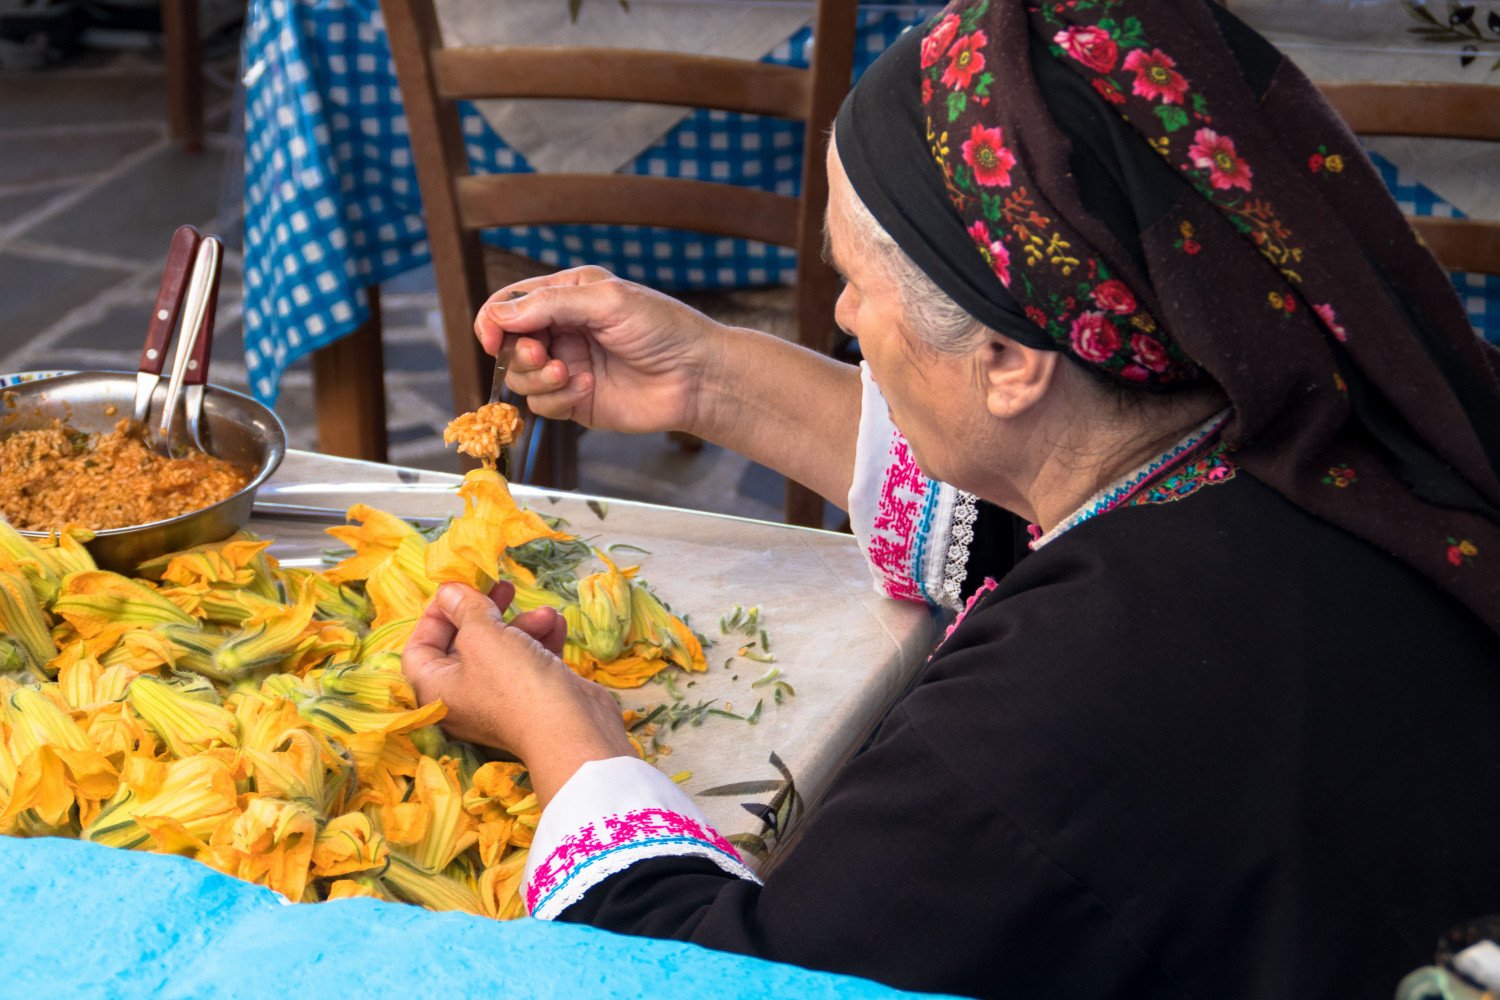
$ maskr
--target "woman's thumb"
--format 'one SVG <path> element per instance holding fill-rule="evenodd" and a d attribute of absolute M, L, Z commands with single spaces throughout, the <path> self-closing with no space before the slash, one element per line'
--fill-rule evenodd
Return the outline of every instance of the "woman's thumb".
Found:
<path fill-rule="evenodd" d="M 495 627 L 504 625 L 502 613 L 493 601 L 470 586 L 458 583 L 445 583 L 438 590 L 435 598 L 438 605 L 445 615 L 461 633 L 466 629 L 474 627 Z"/>

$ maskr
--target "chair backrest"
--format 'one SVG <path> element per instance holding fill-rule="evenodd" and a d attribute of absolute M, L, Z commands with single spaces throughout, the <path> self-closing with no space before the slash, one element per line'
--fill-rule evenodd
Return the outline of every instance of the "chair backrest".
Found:
<path fill-rule="evenodd" d="M 1319 88 L 1356 134 L 1375 136 L 1400 136 L 1488 141 L 1500 144 L 1500 87 L 1478 84 L 1399 82 L 1319 82 Z M 1442 265 L 1450 270 L 1500 275 L 1500 220 L 1413 217 L 1410 221 Z"/>
<path fill-rule="evenodd" d="M 647 225 L 755 240 L 794 248 L 798 254 L 795 309 L 798 340 L 826 354 L 834 346 L 833 305 L 838 292 L 837 276 L 821 258 L 823 213 L 827 198 L 824 136 L 851 81 L 857 0 L 817 0 L 813 28 L 816 41 L 809 69 L 693 54 L 591 47 L 525 46 L 445 47 L 431 0 L 381 0 L 406 112 L 437 278 L 457 412 L 473 409 L 485 400 L 489 370 L 472 335 L 472 319 L 487 295 L 478 231 L 491 227 L 569 223 Z M 456 101 L 486 98 L 552 98 L 639 102 L 757 114 L 805 122 L 806 155 L 799 198 L 706 181 L 621 174 L 471 174 Z"/>

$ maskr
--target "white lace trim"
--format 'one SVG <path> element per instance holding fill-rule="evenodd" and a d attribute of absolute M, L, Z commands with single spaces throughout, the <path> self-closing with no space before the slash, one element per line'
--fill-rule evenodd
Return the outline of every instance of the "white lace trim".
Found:
<path fill-rule="evenodd" d="M 553 920 L 569 907 L 580 901 L 590 889 L 635 864 L 648 859 L 662 857 L 698 857 L 711 861 L 727 874 L 761 884 L 761 880 L 743 863 L 725 856 L 721 850 L 707 843 L 674 839 L 666 841 L 643 841 L 616 848 L 609 853 L 595 856 L 580 863 L 569 874 L 565 882 L 550 893 L 530 915 L 536 919 Z"/>
<path fill-rule="evenodd" d="M 963 607 L 961 588 L 967 575 L 970 550 L 974 537 L 974 527 L 977 517 L 977 496 L 957 489 L 950 530 L 951 535 L 947 553 L 947 559 L 938 601 L 956 612 Z"/>

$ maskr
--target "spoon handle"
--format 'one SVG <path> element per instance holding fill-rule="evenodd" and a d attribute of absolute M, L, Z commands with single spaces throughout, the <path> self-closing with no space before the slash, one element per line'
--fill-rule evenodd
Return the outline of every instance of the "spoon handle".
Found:
<path fill-rule="evenodd" d="M 217 266 L 217 240 L 210 238 L 202 241 L 199 245 L 187 294 L 181 335 L 178 339 L 155 447 L 161 454 L 170 454 L 171 432 L 185 378 L 190 368 L 190 360 L 200 337 L 207 301 L 209 281 Z"/>

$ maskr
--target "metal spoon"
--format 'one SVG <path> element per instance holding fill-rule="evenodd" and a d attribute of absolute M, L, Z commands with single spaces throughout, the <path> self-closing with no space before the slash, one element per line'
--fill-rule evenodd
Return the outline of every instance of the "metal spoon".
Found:
<path fill-rule="evenodd" d="M 221 245 L 217 239 L 208 236 L 199 244 L 189 285 L 181 330 L 174 359 L 162 415 L 157 434 L 152 446 L 160 454 L 171 456 L 171 433 L 184 381 L 191 366 L 195 365 L 194 356 L 198 341 L 202 335 L 203 323 L 208 307 L 209 290 L 216 277 Z"/>
<path fill-rule="evenodd" d="M 505 345 L 505 335 L 502 330 L 500 342 L 497 346 L 494 369 L 488 403 L 493 404 L 500 401 L 504 388 L 504 379 L 512 359 L 515 346 L 513 342 L 508 349 Z M 516 291 L 510 294 L 509 300 L 513 301 L 525 296 L 526 292 Z"/>
<path fill-rule="evenodd" d="M 208 237 L 204 242 L 214 244 L 206 279 L 207 291 L 200 321 L 200 331 L 194 343 L 194 349 L 188 360 L 185 377 L 184 402 L 189 437 L 200 451 L 208 452 L 201 435 L 202 413 L 214 333 L 222 251 L 222 244 L 216 237 Z"/>

